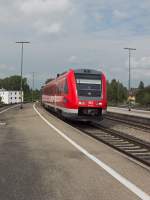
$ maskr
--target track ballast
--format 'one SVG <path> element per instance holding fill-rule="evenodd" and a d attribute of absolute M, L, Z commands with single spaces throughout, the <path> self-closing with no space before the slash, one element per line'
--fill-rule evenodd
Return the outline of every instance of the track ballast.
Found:
<path fill-rule="evenodd" d="M 139 139 L 135 137 L 129 135 L 112 129 L 107 128 L 96 123 L 93 123 L 89 125 L 88 124 L 80 125 L 74 125 L 83 132 L 104 143 L 112 147 L 129 156 L 135 159 L 148 166 L 150 166 L 150 143 L 147 142 Z"/>
<path fill-rule="evenodd" d="M 117 118 L 115 115 L 115 117 L 108 114 L 108 115 L 105 116 L 105 120 L 106 119 L 113 121 L 119 122 L 125 124 L 129 126 L 132 126 L 139 129 L 150 132 L 150 125 L 145 124 L 137 122 L 130 120 L 119 118 L 119 115 Z"/>

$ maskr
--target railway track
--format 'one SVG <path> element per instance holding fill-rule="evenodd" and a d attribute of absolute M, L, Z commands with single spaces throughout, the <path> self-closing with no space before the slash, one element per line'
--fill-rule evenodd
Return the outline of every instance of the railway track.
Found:
<path fill-rule="evenodd" d="M 0 114 L 2 114 L 4 110 L 5 110 L 11 107 L 10 105 L 4 105 L 6 106 L 1 106 L 0 109 Z"/>
<path fill-rule="evenodd" d="M 82 126 L 76 125 L 76 128 L 80 129 L 83 132 L 100 141 L 110 146 L 127 155 L 133 158 L 150 167 L 150 143 L 144 141 L 136 138 L 134 137 L 118 131 L 110 129 L 94 123 L 95 124 L 87 125 L 80 125 Z"/>
<path fill-rule="evenodd" d="M 105 127 L 99 124 L 95 123 L 91 123 L 89 124 L 85 123 L 81 123 L 77 122 L 78 123 L 69 122 L 59 117 L 62 120 L 74 127 L 78 129 L 84 133 L 96 139 L 113 148 L 139 161 L 149 167 L 150 167 L 150 143 L 137 138 L 127 134 L 111 129 Z M 55 113 L 51 112 L 54 116 L 58 117 Z M 50 112 L 48 111 L 47 111 L 48 113 Z"/>
<path fill-rule="evenodd" d="M 1 111 L 9 107 L 8 105 L 4 105 L 2 106 L 1 104 L 0 108 L 0 112 Z"/>
<path fill-rule="evenodd" d="M 144 124 L 137 122 L 125 119 L 122 119 L 118 117 L 115 117 L 107 115 L 106 114 L 105 119 L 107 119 L 113 121 L 120 122 L 129 126 L 129 125 L 139 129 L 143 129 L 142 130 L 150 132 L 150 126 L 146 124 Z"/>

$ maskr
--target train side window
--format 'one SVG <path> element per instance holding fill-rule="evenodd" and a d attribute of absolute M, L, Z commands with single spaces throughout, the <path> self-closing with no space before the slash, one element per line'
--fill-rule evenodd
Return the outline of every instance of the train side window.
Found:
<path fill-rule="evenodd" d="M 48 92 L 49 94 L 50 96 L 51 94 L 51 87 L 50 87 Z"/>
<path fill-rule="evenodd" d="M 61 85 L 59 85 L 59 95 L 61 95 Z"/>
<path fill-rule="evenodd" d="M 59 95 L 59 85 L 57 83 L 56 90 L 56 94 Z"/>
<path fill-rule="evenodd" d="M 54 86 L 52 85 L 50 89 L 50 93 L 53 97 L 54 93 Z"/>
<path fill-rule="evenodd" d="M 64 93 L 67 94 L 68 92 L 68 86 L 67 79 L 65 79 L 64 89 Z"/>
<path fill-rule="evenodd" d="M 62 94 L 64 93 L 64 85 L 61 85 L 60 88 L 61 95 Z"/>

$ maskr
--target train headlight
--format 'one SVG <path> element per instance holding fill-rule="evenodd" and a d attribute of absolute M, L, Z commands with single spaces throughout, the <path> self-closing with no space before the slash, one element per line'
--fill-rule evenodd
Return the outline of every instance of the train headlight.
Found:
<path fill-rule="evenodd" d="M 81 101 L 79 101 L 79 105 L 85 105 L 85 102 Z"/>
<path fill-rule="evenodd" d="M 102 106 L 102 102 L 97 102 L 96 105 L 98 106 Z"/>

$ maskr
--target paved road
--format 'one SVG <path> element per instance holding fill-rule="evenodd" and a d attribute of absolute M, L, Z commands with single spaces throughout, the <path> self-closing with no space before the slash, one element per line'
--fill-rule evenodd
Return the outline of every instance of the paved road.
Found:
<path fill-rule="evenodd" d="M 7 124 L 0 127 L 0 199 L 3 200 L 83 200 L 135 200 L 140 198 L 120 183 L 110 175 L 67 142 L 44 122 L 33 109 L 32 105 L 27 104 L 23 110 L 16 108 L 0 115 L 0 121 L 5 121 Z M 46 113 L 42 108 L 38 108 L 41 113 L 54 125 L 64 132 L 68 136 L 90 152 L 91 153 L 109 165 L 118 172 L 147 193 L 150 193 L 150 171 L 133 162 L 119 153 L 91 138 L 83 134 L 56 118 Z"/>

